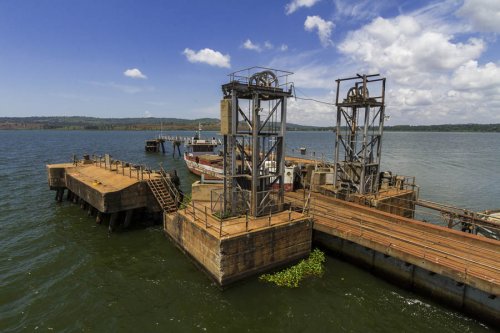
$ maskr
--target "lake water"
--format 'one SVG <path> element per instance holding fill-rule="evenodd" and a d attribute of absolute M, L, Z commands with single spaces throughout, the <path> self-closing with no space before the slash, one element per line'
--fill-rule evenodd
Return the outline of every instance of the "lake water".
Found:
<path fill-rule="evenodd" d="M 176 169 L 180 175 L 183 189 L 187 191 L 196 177 L 188 173 L 180 159 L 172 159 L 170 145 L 166 155 L 144 153 L 144 140 L 156 136 L 153 132 L 33 131 L 0 131 L 0 332 L 35 331 L 51 331 L 62 332 L 91 331 L 150 332 L 154 331 L 219 332 L 481 332 L 493 331 L 488 326 L 426 298 L 394 286 L 352 265 L 331 257 L 327 258 L 325 275 L 321 278 L 305 280 L 299 289 L 278 288 L 251 278 L 222 291 L 164 236 L 160 226 L 132 230 L 108 235 L 106 226 L 100 226 L 76 205 L 68 203 L 57 204 L 47 184 L 45 164 L 70 161 L 73 155 L 110 153 L 117 159 L 146 164 L 154 168 L 162 161 L 166 169 Z M 421 197 L 477 210 L 500 208 L 500 134 L 472 133 L 410 133 L 386 132 L 383 143 L 383 167 L 399 174 L 416 176 L 421 189 Z M 287 151 L 296 153 L 299 147 L 306 147 L 309 153 L 331 159 L 333 155 L 333 134 L 326 132 L 288 132 Z M 192 135 L 192 132 L 169 132 L 169 134 Z"/>

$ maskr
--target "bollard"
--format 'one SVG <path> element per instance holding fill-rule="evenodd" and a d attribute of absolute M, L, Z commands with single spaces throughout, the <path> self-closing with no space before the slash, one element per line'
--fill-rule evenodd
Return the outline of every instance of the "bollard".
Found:
<path fill-rule="evenodd" d="M 207 212 L 207 208 L 205 205 L 205 227 L 207 230 L 208 226 L 208 219 Z"/>
<path fill-rule="evenodd" d="M 248 210 L 246 210 L 246 230 L 248 233 Z"/>

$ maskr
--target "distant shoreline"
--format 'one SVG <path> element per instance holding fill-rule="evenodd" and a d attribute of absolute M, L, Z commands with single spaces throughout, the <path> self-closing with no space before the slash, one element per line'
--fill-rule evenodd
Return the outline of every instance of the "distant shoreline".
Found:
<path fill-rule="evenodd" d="M 198 129 L 199 123 L 205 131 L 218 131 L 220 128 L 220 120 L 215 118 L 186 119 L 170 118 L 104 118 L 82 117 L 0 117 L 0 130 L 96 130 L 100 131 L 119 130 L 144 131 L 178 131 L 182 130 L 189 131 L 194 131 Z M 385 126 L 383 131 L 398 132 L 489 132 L 493 133 L 500 132 L 500 124 L 442 124 L 440 125 L 405 125 Z M 334 126 L 325 127 L 311 126 L 294 124 L 287 124 L 287 131 L 334 131 Z"/>

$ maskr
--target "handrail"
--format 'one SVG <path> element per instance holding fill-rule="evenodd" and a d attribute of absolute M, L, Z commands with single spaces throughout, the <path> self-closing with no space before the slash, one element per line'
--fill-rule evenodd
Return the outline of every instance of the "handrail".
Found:
<path fill-rule="evenodd" d="M 245 223 L 244 233 L 253 230 L 249 219 L 248 210 L 244 213 L 226 219 L 221 216 L 217 216 L 216 214 L 221 212 L 214 211 L 210 208 L 208 206 L 191 201 L 191 203 L 184 208 L 184 213 L 192 216 L 194 221 L 201 221 L 206 229 L 215 228 L 219 233 L 219 237 L 231 234 L 223 229 L 228 226 L 232 226 Z M 288 221 L 290 222 L 294 220 L 292 217 L 292 212 L 302 210 L 300 201 L 296 200 L 286 201 L 282 205 L 288 206 L 288 210 L 282 210 L 276 213 L 272 213 L 272 209 L 267 217 L 269 222 L 266 226 L 272 226 L 272 217 L 278 214 L 288 211 Z M 266 218 L 266 216 L 262 216 L 257 219 L 261 220 Z M 242 217 L 246 218 L 243 220 L 239 221 Z M 275 204 L 276 208 L 281 205 Z"/>
<path fill-rule="evenodd" d="M 161 168 L 160 176 L 163 181 L 164 181 L 168 188 L 169 193 L 172 195 L 175 203 L 177 205 L 179 204 L 179 200 L 180 194 L 179 192 L 169 177 L 166 177 L 167 172 L 166 172 L 161 164 L 160 165 L 160 170 Z"/>

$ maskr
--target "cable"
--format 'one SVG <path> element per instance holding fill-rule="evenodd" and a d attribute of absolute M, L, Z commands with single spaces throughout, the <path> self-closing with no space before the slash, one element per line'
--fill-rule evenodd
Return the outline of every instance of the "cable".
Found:
<path fill-rule="evenodd" d="M 311 101 L 324 104 L 334 106 L 336 105 L 333 103 L 326 102 L 317 100 L 312 98 L 303 98 L 295 96 L 295 99 L 305 100 L 307 101 Z"/>
<path fill-rule="evenodd" d="M 313 101 L 319 103 L 325 104 L 328 105 L 335 106 L 335 104 L 333 103 L 317 100 L 313 98 L 308 97 L 306 94 L 299 89 L 294 86 L 294 88 L 293 86 L 294 91 L 298 91 L 307 98 L 299 97 L 298 98 L 296 93 L 295 95 L 295 99 L 297 99 L 309 101 Z"/>

